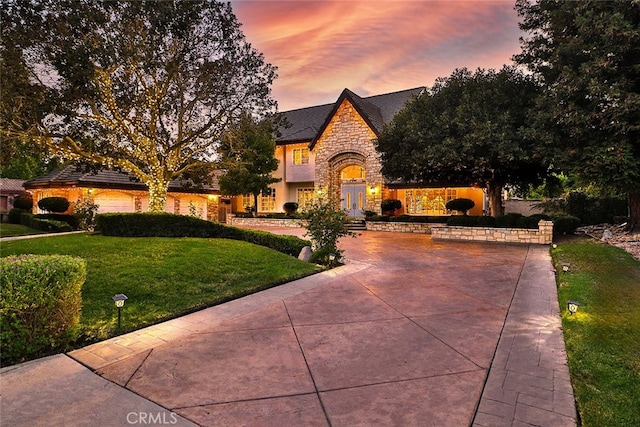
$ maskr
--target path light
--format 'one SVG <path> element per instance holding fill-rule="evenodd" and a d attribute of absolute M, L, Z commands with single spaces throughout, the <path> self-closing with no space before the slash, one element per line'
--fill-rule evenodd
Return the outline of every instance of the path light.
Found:
<path fill-rule="evenodd" d="M 558 245 L 554 243 L 553 246 L 552 244 L 553 249 L 557 249 Z"/>
<path fill-rule="evenodd" d="M 562 267 L 563 272 L 567 272 L 570 271 L 571 265 L 570 263 L 564 263 L 563 262 Z"/>
<path fill-rule="evenodd" d="M 336 254 L 334 253 L 330 253 L 329 255 L 330 267 L 332 267 L 336 257 Z"/>
<path fill-rule="evenodd" d="M 568 310 L 570 314 L 571 315 L 577 312 L 578 308 L 580 305 L 580 303 L 576 301 L 569 300 L 567 303 Z"/>
<path fill-rule="evenodd" d="M 118 310 L 118 315 L 117 328 L 119 329 L 121 325 L 121 309 L 125 306 L 125 301 L 129 298 L 124 294 L 118 294 L 111 297 L 114 302 Z"/>

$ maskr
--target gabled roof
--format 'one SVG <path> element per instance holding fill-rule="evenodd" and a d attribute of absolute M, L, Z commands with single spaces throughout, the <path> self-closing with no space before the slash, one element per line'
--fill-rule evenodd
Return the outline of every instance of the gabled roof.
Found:
<path fill-rule="evenodd" d="M 148 191 L 148 187 L 143 183 L 138 180 L 130 173 L 113 170 L 103 169 L 96 172 L 84 172 L 80 170 L 75 166 L 71 165 L 57 170 L 28 181 L 24 183 L 24 188 L 29 189 L 43 188 L 74 187 L 85 187 Z M 173 180 L 169 183 L 168 192 L 205 193 L 210 193 L 219 192 L 219 187 L 216 177 L 211 185 L 205 185 L 201 187 L 194 186 L 192 183 L 178 180 Z"/>
<path fill-rule="evenodd" d="M 344 89 L 337 101 L 333 103 L 282 112 L 292 126 L 287 129 L 281 129 L 282 136 L 275 140 L 278 145 L 297 143 L 309 143 L 312 149 L 317 140 L 328 125 L 336 112 L 345 99 L 349 101 L 377 136 L 381 132 L 384 125 L 391 121 L 394 115 L 413 97 L 424 91 L 425 86 L 396 92 L 362 98 L 348 89 Z"/>

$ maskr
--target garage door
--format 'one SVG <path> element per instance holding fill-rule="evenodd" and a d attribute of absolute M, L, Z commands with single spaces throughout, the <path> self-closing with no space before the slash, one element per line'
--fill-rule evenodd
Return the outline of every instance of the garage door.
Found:
<path fill-rule="evenodd" d="M 94 199 L 99 206 L 98 213 L 118 212 L 134 212 L 134 201 L 133 196 L 123 193 L 113 193 L 100 194 L 96 195 Z"/>

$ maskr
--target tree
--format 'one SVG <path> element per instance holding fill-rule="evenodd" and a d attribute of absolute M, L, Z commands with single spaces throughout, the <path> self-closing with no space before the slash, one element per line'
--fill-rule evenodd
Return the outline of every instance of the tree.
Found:
<path fill-rule="evenodd" d="M 627 0 L 566 2 L 542 0 L 537 1 L 517 0 L 516 9 L 521 19 L 520 28 L 529 34 L 521 39 L 522 52 L 514 58 L 521 64 L 525 64 L 542 82 L 545 90 L 539 101 L 539 112 L 536 118 L 537 137 L 545 146 L 549 154 L 563 171 L 579 177 L 583 184 L 595 184 L 608 194 L 628 194 L 632 226 L 638 227 L 640 222 L 640 68 L 637 61 L 640 56 L 640 2 Z"/>
<path fill-rule="evenodd" d="M 227 127 L 245 111 L 264 115 L 277 106 L 270 96 L 270 86 L 276 76 L 275 69 L 246 41 L 230 5 L 213 1 L 127 1 L 113 2 L 34 0 L 16 0 L 7 4 L 7 15 L 13 23 L 4 35 L 13 39 L 25 27 L 35 27 L 42 30 L 25 34 L 24 40 L 15 43 L 20 56 L 6 66 L 17 69 L 22 64 L 29 70 L 31 83 L 42 89 L 47 114 L 32 115 L 28 108 L 1 130 L 4 136 L 22 136 L 52 148 L 59 156 L 103 167 L 117 168 L 130 172 L 149 187 L 149 211 L 164 211 L 168 183 L 172 179 L 194 174 L 194 170 L 202 171 L 215 157 L 217 145 Z"/>
<path fill-rule="evenodd" d="M 438 78 L 430 91 L 410 101 L 383 130 L 377 142 L 377 148 L 381 155 L 383 174 L 389 178 L 430 185 L 478 185 L 487 188 L 492 215 L 502 215 L 501 193 L 504 185 L 524 186 L 541 182 L 550 170 L 543 158 L 538 155 L 534 142 L 528 138 L 527 123 L 538 92 L 538 86 L 534 80 L 512 67 L 505 67 L 499 71 L 478 69 L 474 74 L 466 69 L 457 69 L 449 78 Z"/>
<path fill-rule="evenodd" d="M 224 172 L 218 179 L 222 192 L 231 195 L 252 194 L 254 198 L 254 211 L 257 215 L 258 207 L 258 196 L 262 193 L 269 191 L 269 186 L 281 180 L 280 178 L 273 178 L 271 173 L 278 169 L 279 161 L 274 157 L 275 147 L 274 131 L 276 127 L 277 118 L 268 117 L 257 122 L 248 114 L 244 114 L 235 127 L 225 134 L 219 149 L 219 153 L 221 157 L 220 167 Z"/>

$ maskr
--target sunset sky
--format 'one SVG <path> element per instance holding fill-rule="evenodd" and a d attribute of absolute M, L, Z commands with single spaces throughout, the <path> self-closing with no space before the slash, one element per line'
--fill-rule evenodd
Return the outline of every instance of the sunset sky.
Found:
<path fill-rule="evenodd" d="M 278 67 L 279 76 L 272 88 L 274 98 L 279 102 L 279 111 L 335 102 L 345 86 L 363 97 L 423 86 L 431 86 L 436 78 L 449 76 L 455 68 L 501 68 L 503 64 L 510 64 L 512 55 L 518 52 L 520 31 L 513 0 L 495 1 L 481 0 L 467 1 L 447 0 L 443 1 L 423 0 L 378 1 L 326 0 L 318 1 L 296 0 L 232 0 L 231 4 L 248 41 L 265 56 L 266 61 Z"/>

